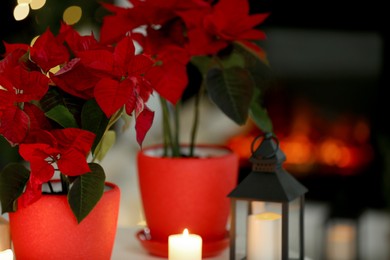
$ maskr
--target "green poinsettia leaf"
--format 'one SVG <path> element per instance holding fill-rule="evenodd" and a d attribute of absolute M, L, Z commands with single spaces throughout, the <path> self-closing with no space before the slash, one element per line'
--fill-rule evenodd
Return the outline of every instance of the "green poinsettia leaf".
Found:
<path fill-rule="evenodd" d="M 96 148 L 100 142 L 105 132 L 109 122 L 109 120 L 93 98 L 85 103 L 82 109 L 81 118 L 81 122 L 83 130 L 87 130 L 96 134 L 95 140 L 92 146 L 92 152 L 95 153 Z"/>
<path fill-rule="evenodd" d="M 40 101 L 40 105 L 45 112 L 47 112 L 59 105 L 62 105 L 66 107 L 75 118 L 79 118 L 82 105 L 85 101 L 85 100 L 73 96 L 55 87 L 51 87 L 45 95 Z"/>
<path fill-rule="evenodd" d="M 234 53 L 238 53 L 240 57 L 244 60 L 245 68 L 247 68 L 255 82 L 257 88 L 259 88 L 263 90 L 268 87 L 273 77 L 272 72 L 270 68 L 266 62 L 262 59 L 254 52 L 240 44 L 234 44 Z"/>
<path fill-rule="evenodd" d="M 106 154 L 114 144 L 116 140 L 116 135 L 115 131 L 111 130 L 108 130 L 103 136 L 101 140 L 97 146 L 95 150 L 95 154 L 96 158 L 100 161 L 102 161 Z"/>
<path fill-rule="evenodd" d="M 16 209 L 15 200 L 21 195 L 28 180 L 30 175 L 29 170 L 24 167 L 24 166 L 20 164 L 13 163 L 7 165 L 0 173 L 0 197 L 2 212 L 2 214 L 6 212 L 14 212 Z"/>
<path fill-rule="evenodd" d="M 206 75 L 207 72 L 210 67 L 210 65 L 212 61 L 211 57 L 205 56 L 195 56 L 191 58 L 191 63 L 196 66 L 201 73 L 202 75 Z"/>
<path fill-rule="evenodd" d="M 245 67 L 250 74 L 255 84 L 253 95 L 249 110 L 249 114 L 252 119 L 255 123 L 262 131 L 267 132 L 272 132 L 272 124 L 271 120 L 268 115 L 267 110 L 262 106 L 263 100 L 262 94 L 271 83 L 273 78 L 272 72 L 266 61 L 255 51 L 241 44 L 234 44 L 234 52 L 239 54 L 244 59 L 245 63 Z"/>
<path fill-rule="evenodd" d="M 239 67 L 244 68 L 246 63 L 244 58 L 241 54 L 241 53 L 236 52 L 232 52 L 231 54 L 227 56 L 222 59 L 220 59 L 220 61 L 223 65 L 223 68 L 227 69 L 230 68 L 235 67 Z"/>
<path fill-rule="evenodd" d="M 105 179 L 105 174 L 103 168 L 98 164 L 94 163 L 90 163 L 89 165 L 91 172 L 78 176 L 72 185 L 69 191 L 68 196 L 68 202 L 79 224 L 88 214 L 89 214 L 96 205 L 102 196 L 104 191 Z"/>
<path fill-rule="evenodd" d="M 273 132 L 273 127 L 272 122 L 269 116 L 268 115 L 267 110 L 260 104 L 262 104 L 262 100 L 260 90 L 256 89 L 255 88 L 254 94 L 254 98 L 253 98 L 251 103 L 249 112 L 250 116 L 256 125 L 264 132 Z"/>
<path fill-rule="evenodd" d="M 60 125 L 65 128 L 76 128 L 79 126 L 78 125 L 73 115 L 68 109 L 68 108 L 63 105 L 57 105 L 44 114 L 46 115 L 46 116 L 56 122 Z"/>
<path fill-rule="evenodd" d="M 256 88 L 260 89 L 264 91 L 265 90 L 270 86 L 272 81 L 272 76 L 273 78 L 270 68 L 265 63 L 260 60 L 256 60 L 258 61 L 252 66 L 248 68 L 249 71 L 256 85 Z"/>
<path fill-rule="evenodd" d="M 242 125 L 247 121 L 249 107 L 251 100 L 254 87 L 254 83 L 248 71 L 239 67 L 233 67 L 226 69 L 214 68 L 209 70 L 206 80 L 207 90 L 211 99 L 228 117 L 238 124 Z"/>

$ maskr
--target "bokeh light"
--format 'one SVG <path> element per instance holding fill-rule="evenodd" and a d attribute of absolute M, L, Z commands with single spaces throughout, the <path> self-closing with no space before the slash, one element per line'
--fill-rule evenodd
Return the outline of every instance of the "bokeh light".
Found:
<path fill-rule="evenodd" d="M 30 4 L 31 9 L 36 10 L 41 8 L 45 5 L 46 1 L 47 0 L 29 0 L 31 1 Z"/>
<path fill-rule="evenodd" d="M 28 16 L 30 9 L 29 10 L 29 5 L 25 3 L 21 3 L 23 4 L 18 4 L 14 9 L 13 15 L 14 15 L 15 20 L 20 21 L 24 19 Z"/>
<path fill-rule="evenodd" d="M 63 19 L 66 24 L 71 25 L 76 24 L 81 19 L 82 13 L 82 9 L 78 6 L 70 6 L 64 11 L 63 15 Z"/>

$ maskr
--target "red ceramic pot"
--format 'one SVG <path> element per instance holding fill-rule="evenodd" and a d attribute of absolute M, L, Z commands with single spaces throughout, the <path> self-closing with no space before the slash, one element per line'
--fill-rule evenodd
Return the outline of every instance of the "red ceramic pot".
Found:
<path fill-rule="evenodd" d="M 236 185 L 238 170 L 238 156 L 226 148 L 214 146 L 201 146 L 196 148 L 197 154 L 201 153 L 208 157 L 190 158 L 161 158 L 162 147 L 156 147 L 147 148 L 138 153 L 138 171 L 141 196 L 146 220 L 153 240 L 167 241 L 169 234 L 183 233 L 183 229 L 188 228 L 190 232 L 202 236 L 204 242 L 217 241 L 225 238 L 227 231 L 227 223 L 230 210 L 230 204 L 227 195 Z"/>
<path fill-rule="evenodd" d="M 101 199 L 87 217 L 79 224 L 73 214 L 67 202 L 67 197 L 64 195 L 43 195 L 42 198 L 28 207 L 9 214 L 11 234 L 14 248 L 14 252 L 18 260 L 38 260 L 46 259 L 67 260 L 71 259 L 76 260 L 94 259 L 109 260 L 111 256 L 117 228 L 117 224 L 120 196 L 120 191 L 118 186 L 110 183 L 106 183 L 107 189 L 104 193 Z"/>

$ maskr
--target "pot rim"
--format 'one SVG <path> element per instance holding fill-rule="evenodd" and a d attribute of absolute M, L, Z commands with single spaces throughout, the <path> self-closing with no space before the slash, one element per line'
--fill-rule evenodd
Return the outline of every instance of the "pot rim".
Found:
<path fill-rule="evenodd" d="M 107 181 L 105 181 L 105 185 L 104 194 L 114 192 L 120 189 L 118 185 L 114 183 Z M 42 196 L 62 196 L 67 196 L 67 194 L 61 193 L 62 194 L 54 193 L 49 193 L 42 191 Z M 58 183 L 61 181 L 58 179 L 53 179 L 49 181 L 53 183 Z M 47 185 L 47 183 L 43 183 L 43 185 Z M 107 186 L 110 189 L 106 189 Z"/>
<path fill-rule="evenodd" d="M 228 147 L 224 145 L 216 144 L 199 144 L 195 145 L 195 150 L 214 151 L 219 151 L 214 153 L 207 153 L 205 156 L 205 152 L 198 154 L 194 157 L 173 157 L 169 156 L 163 157 L 162 154 L 163 145 L 161 144 L 154 145 L 148 146 L 138 151 L 139 156 L 142 156 L 152 158 L 158 158 L 171 159 L 175 160 L 182 159 L 188 160 L 193 159 L 205 159 L 220 158 L 233 156 L 237 156 L 233 150 Z M 188 144 L 181 144 L 180 147 L 182 149 L 187 149 L 191 146 Z M 156 150 L 161 150 L 157 152 Z"/>

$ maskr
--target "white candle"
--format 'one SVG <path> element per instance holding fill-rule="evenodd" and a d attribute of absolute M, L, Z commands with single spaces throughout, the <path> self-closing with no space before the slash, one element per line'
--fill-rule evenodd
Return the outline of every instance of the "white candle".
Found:
<path fill-rule="evenodd" d="M 13 251 L 10 249 L 6 249 L 8 250 L 0 251 L 0 260 L 13 260 Z"/>
<path fill-rule="evenodd" d="M 264 212 L 264 213 L 252 215 L 248 216 L 247 256 L 247 260 L 277 260 L 281 259 L 281 215 L 276 213 L 270 212 Z"/>
<path fill-rule="evenodd" d="M 169 260 L 202 260 L 202 239 L 199 235 L 193 234 L 189 234 L 188 229 L 184 229 L 183 234 L 178 234 L 170 235 L 168 239 L 169 250 L 168 251 L 168 256 Z"/>
<path fill-rule="evenodd" d="M 337 260 L 352 260 L 356 258 L 356 228 L 353 224 L 343 223 L 335 224 L 329 227 L 328 231 L 327 242 L 327 255 L 328 259 Z"/>

